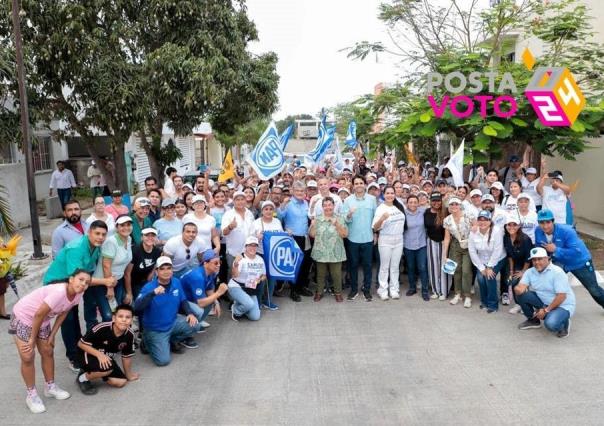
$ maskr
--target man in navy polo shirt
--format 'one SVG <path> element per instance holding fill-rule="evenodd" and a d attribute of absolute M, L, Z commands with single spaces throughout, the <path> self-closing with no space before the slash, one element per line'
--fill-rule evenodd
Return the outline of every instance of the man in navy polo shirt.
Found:
<path fill-rule="evenodd" d="M 228 288 L 227 284 L 221 283 L 215 291 L 215 286 L 218 273 L 220 269 L 220 258 L 213 249 L 207 249 L 202 256 L 202 264 L 181 277 L 182 286 L 191 311 L 196 317 L 198 321 L 196 328 L 197 333 L 203 332 L 205 327 L 209 326 L 209 324 L 201 325 L 209 314 L 213 305 L 216 307 L 216 315 L 220 317 L 220 306 L 218 299 L 227 292 Z"/>
<path fill-rule="evenodd" d="M 168 256 L 160 256 L 156 263 L 157 277 L 142 288 L 135 302 L 135 310 L 142 317 L 143 329 L 143 342 L 154 363 L 159 366 L 164 366 L 170 363 L 171 359 L 170 352 L 181 353 L 180 345 L 190 348 L 198 347 L 197 343 L 191 337 L 195 330 L 198 320 L 191 311 L 179 279 L 173 277 L 172 262 Z M 187 316 L 178 315 L 179 309 L 183 311 Z"/>

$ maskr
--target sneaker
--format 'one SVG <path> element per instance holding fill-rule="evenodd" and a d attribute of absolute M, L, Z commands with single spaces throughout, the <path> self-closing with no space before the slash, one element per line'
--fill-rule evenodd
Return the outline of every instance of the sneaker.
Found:
<path fill-rule="evenodd" d="M 486 312 L 488 313 L 486 314 L 489 314 L 497 312 L 497 309 L 494 309 L 488 308 Z"/>
<path fill-rule="evenodd" d="M 521 312 L 522 310 L 520 306 L 518 305 L 516 305 L 510 309 L 509 310 L 508 312 L 511 314 L 517 314 Z"/>
<path fill-rule="evenodd" d="M 388 295 L 386 294 L 381 294 L 383 295 L 379 295 L 380 299 L 383 301 L 388 301 L 389 299 Z"/>
<path fill-rule="evenodd" d="M 45 387 L 44 394 L 45 397 L 50 398 L 54 398 L 58 400 L 64 400 L 70 398 L 71 395 L 67 391 L 63 390 L 60 388 L 55 384 L 54 384 L 49 388 L 50 387 Z"/>
<path fill-rule="evenodd" d="M 509 305 L 510 303 L 510 301 L 508 293 L 503 293 L 501 298 L 502 302 L 502 305 Z"/>
<path fill-rule="evenodd" d="M 181 340 L 181 345 L 189 349 L 195 349 L 199 347 L 198 343 L 191 337 L 189 337 L 182 341 Z"/>
<path fill-rule="evenodd" d="M 569 335 L 570 330 L 571 326 L 571 321 L 569 318 L 568 322 L 568 326 L 564 329 L 560 330 L 557 334 L 557 337 L 560 338 L 567 338 Z"/>
<path fill-rule="evenodd" d="M 440 295 L 438 298 L 439 301 L 444 301 L 446 300 L 446 296 L 444 295 Z"/>
<path fill-rule="evenodd" d="M 471 287 L 470 293 L 473 295 L 475 294 L 475 288 L 473 284 Z"/>
<path fill-rule="evenodd" d="M 534 329 L 541 328 L 541 322 L 540 320 L 535 318 L 530 318 L 532 319 L 528 319 L 517 326 L 521 330 Z"/>
<path fill-rule="evenodd" d="M 352 291 L 348 294 L 347 299 L 348 301 L 352 301 L 355 300 L 358 295 L 358 292 L 352 292 Z"/>
<path fill-rule="evenodd" d="M 430 296 L 427 294 L 422 294 L 422 298 L 424 301 L 428 301 L 430 300 Z"/>
<path fill-rule="evenodd" d="M 46 408 L 44 404 L 38 395 L 34 395 L 28 395 L 26 399 L 26 403 L 28 407 L 32 413 L 37 414 L 42 413 L 46 411 Z"/>
<path fill-rule="evenodd" d="M 451 305 L 455 305 L 458 304 L 461 299 L 461 296 L 458 294 L 456 294 L 453 299 L 451 299 L 450 303 Z"/>
<path fill-rule="evenodd" d="M 274 311 L 279 309 L 279 306 L 271 302 L 266 302 L 262 304 L 264 308 L 269 310 Z"/>
<path fill-rule="evenodd" d="M 415 290 L 410 289 L 406 292 L 406 296 L 412 296 L 416 294 L 418 292 Z"/>
<path fill-rule="evenodd" d="M 89 380 L 81 381 L 80 380 L 80 376 L 84 374 L 85 373 L 81 373 L 76 380 L 76 382 L 81 392 L 86 395 L 92 395 L 97 394 L 98 390 Z"/>
<path fill-rule="evenodd" d="M 178 354 L 182 354 L 183 352 L 182 346 L 181 343 L 170 343 L 170 351 L 173 353 Z"/>
<path fill-rule="evenodd" d="M 343 302 L 343 297 L 341 293 L 337 293 L 336 292 L 335 297 L 336 302 L 340 303 Z"/>
<path fill-rule="evenodd" d="M 73 361 L 70 360 L 68 364 L 68 367 L 73 373 L 78 374 L 81 372 L 79 365 Z"/>
<path fill-rule="evenodd" d="M 392 293 L 391 296 L 392 299 L 396 300 L 400 299 L 400 295 L 397 291 L 397 293 Z"/>
<path fill-rule="evenodd" d="M 464 301 L 464 308 L 471 308 L 472 304 L 471 298 L 470 297 L 466 297 Z"/>
<path fill-rule="evenodd" d="M 215 307 L 212 307 L 212 308 L 209 314 L 207 315 L 212 316 L 216 316 L 216 311 Z"/>
<path fill-rule="evenodd" d="M 238 322 L 239 322 L 239 320 L 244 316 L 240 315 L 237 315 L 233 312 L 235 311 L 231 311 L 231 316 L 233 320 L 233 321 Z"/>
<path fill-rule="evenodd" d="M 207 332 L 206 327 L 200 327 L 200 329 L 196 331 L 197 334 L 201 334 L 206 332 L 206 330 Z"/>
<path fill-rule="evenodd" d="M 365 299 L 366 302 L 371 302 L 373 299 L 370 291 L 365 291 L 363 292 Z"/>
<path fill-rule="evenodd" d="M 439 296 L 435 293 L 434 293 L 429 297 L 432 299 L 437 299 Z"/>
<path fill-rule="evenodd" d="M 203 321 L 200 323 L 203 328 L 207 328 L 211 326 L 211 324 L 205 321 Z"/>

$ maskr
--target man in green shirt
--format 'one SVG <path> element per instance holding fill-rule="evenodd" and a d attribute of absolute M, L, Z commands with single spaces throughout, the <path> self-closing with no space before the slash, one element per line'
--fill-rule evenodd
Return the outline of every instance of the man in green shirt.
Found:
<path fill-rule="evenodd" d="M 61 249 L 43 277 L 43 284 L 47 285 L 59 282 L 65 282 L 70 275 L 77 269 L 83 269 L 92 274 L 95 270 L 100 256 L 100 249 L 105 240 L 107 233 L 107 226 L 105 222 L 98 220 L 90 224 L 87 234 L 71 241 Z M 68 314 L 61 326 L 61 333 L 66 349 L 66 355 L 69 360 L 74 371 L 78 371 L 77 361 L 77 343 L 81 337 L 81 331 L 77 305 Z M 89 285 L 115 285 L 115 278 L 92 278 Z"/>
<path fill-rule="evenodd" d="M 138 197 L 133 204 L 133 211 L 130 215 L 133 220 L 131 237 L 133 246 L 137 246 L 141 244 L 142 240 L 142 229 L 148 228 L 152 227 L 153 223 L 149 217 L 151 203 L 149 199 L 145 197 Z"/>

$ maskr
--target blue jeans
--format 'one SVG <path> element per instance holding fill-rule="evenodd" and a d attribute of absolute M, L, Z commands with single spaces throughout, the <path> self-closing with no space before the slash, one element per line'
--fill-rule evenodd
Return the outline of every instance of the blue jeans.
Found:
<path fill-rule="evenodd" d="M 580 268 L 570 271 L 581 283 L 588 291 L 592 297 L 600 306 L 604 308 L 604 289 L 598 285 L 597 279 L 595 273 L 592 261 L 591 260 L 587 262 L 586 261 L 586 265 Z"/>
<path fill-rule="evenodd" d="M 57 194 L 61 204 L 62 208 L 64 208 L 65 204 L 72 198 L 71 188 L 66 188 L 64 189 L 57 189 Z"/>
<path fill-rule="evenodd" d="M 373 247 L 373 242 L 363 243 L 356 243 L 348 241 L 348 251 L 349 257 L 347 263 L 350 276 L 351 293 L 355 293 L 358 292 L 358 269 L 359 265 L 362 265 L 363 273 L 363 292 L 369 292 L 371 288 Z"/>
<path fill-rule="evenodd" d="M 201 322 L 205 320 L 209 314 L 212 308 L 213 304 L 208 305 L 204 308 L 200 307 L 197 303 L 189 302 L 189 306 L 192 312 L 198 321 L 197 325 L 193 327 L 196 332 L 202 329 Z"/>
<path fill-rule="evenodd" d="M 148 350 L 153 362 L 158 366 L 164 366 L 169 364 L 171 360 L 170 344 L 179 342 L 191 337 L 195 329 L 189 325 L 185 317 L 181 315 L 177 315 L 171 330 L 162 332 L 143 329 L 143 339 L 146 349 Z"/>
<path fill-rule="evenodd" d="M 409 286 L 410 290 L 416 291 L 417 274 L 419 275 L 421 286 L 422 295 L 428 295 L 428 276 L 427 253 L 427 247 L 425 246 L 421 248 L 414 250 L 404 248 L 404 254 L 407 267 Z"/>
<path fill-rule="evenodd" d="M 61 334 L 66 350 L 66 357 L 72 362 L 77 362 L 77 346 L 78 342 L 82 336 L 79 317 L 79 306 L 77 305 L 70 310 L 61 326 Z"/>
<path fill-rule="evenodd" d="M 255 321 L 259 320 L 261 315 L 257 297 L 248 295 L 240 286 L 236 287 L 229 287 L 228 290 L 229 295 L 234 302 L 231 308 L 235 315 L 240 316 L 246 315 L 250 320 Z"/>
<path fill-rule="evenodd" d="M 264 303 L 268 306 L 269 304 L 273 302 L 273 297 L 274 289 L 276 285 L 276 280 L 272 279 L 267 280 L 263 280 L 258 286 L 258 302 L 260 305 Z"/>
<path fill-rule="evenodd" d="M 508 258 L 503 258 L 493 269 L 495 277 L 491 278 L 486 278 L 479 270 L 477 274 L 480 292 L 480 296 L 481 304 L 488 309 L 498 310 L 499 294 L 497 283 L 496 276 L 506 264 Z"/>
<path fill-rule="evenodd" d="M 570 313 L 566 310 L 560 307 L 559 307 L 546 314 L 544 321 L 544 326 L 550 331 L 557 332 L 563 329 L 567 329 L 569 323 Z M 544 307 L 545 305 L 534 291 L 528 291 L 516 297 L 516 301 L 520 306 L 525 316 L 529 319 L 533 318 L 535 311 Z"/>
<path fill-rule="evenodd" d="M 86 324 L 86 329 L 88 333 L 94 326 L 98 324 L 97 307 L 103 322 L 110 321 L 112 320 L 112 314 L 106 294 L 107 287 L 103 285 L 89 287 L 84 293 L 84 317 Z M 116 300 L 122 300 L 118 298 L 118 290 L 116 286 L 115 292 Z"/>

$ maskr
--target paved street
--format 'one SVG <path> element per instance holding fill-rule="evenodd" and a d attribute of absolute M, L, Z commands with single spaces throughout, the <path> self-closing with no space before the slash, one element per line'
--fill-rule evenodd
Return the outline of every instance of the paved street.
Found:
<path fill-rule="evenodd" d="M 359 299 L 338 305 L 330 298 L 314 304 L 308 297 L 299 305 L 280 299 L 282 311 L 266 312 L 259 323 L 233 322 L 228 315 L 211 319 L 212 325 L 207 333 L 197 336 L 200 348 L 175 357 L 172 364 L 163 368 L 153 367 L 148 357 L 138 354 L 134 364 L 142 378 L 120 391 L 103 386 L 93 398 L 82 395 L 74 384 L 75 375 L 67 369 L 61 341 L 57 339 L 57 382 L 73 394 L 68 401 L 47 401 L 47 412 L 41 415 L 31 415 L 24 404 L 24 388 L 19 374 L 16 350 L 6 331 L 8 322 L 1 322 L 0 347 L 3 361 L 0 365 L 0 424 L 72 425 L 97 424 L 275 424 L 328 425 L 405 424 L 601 424 L 604 417 L 604 375 L 601 365 L 604 348 L 604 314 L 582 288 L 576 288 L 578 307 L 569 339 L 561 340 L 541 329 L 520 332 L 515 327 L 523 318 L 503 311 L 489 316 L 475 306 L 470 310 L 437 301 L 423 302 L 418 296 L 395 301 L 367 303 Z M 38 369 L 38 385 L 41 390 L 42 378 Z"/>

